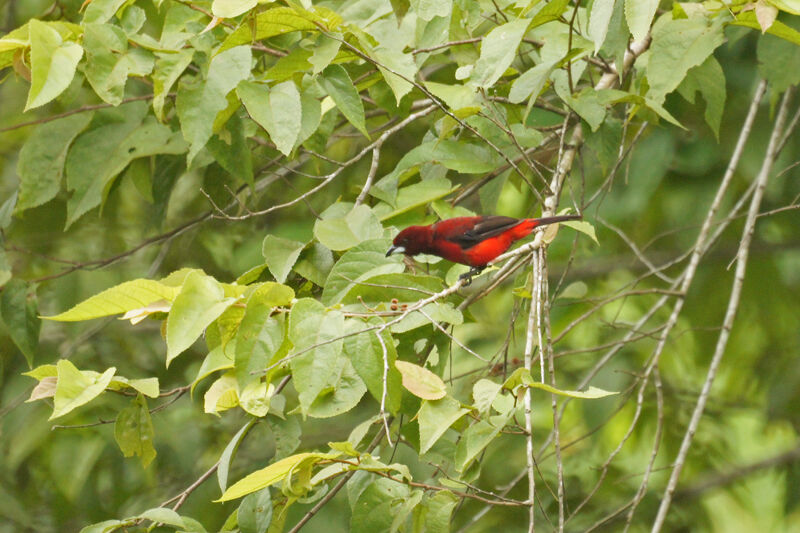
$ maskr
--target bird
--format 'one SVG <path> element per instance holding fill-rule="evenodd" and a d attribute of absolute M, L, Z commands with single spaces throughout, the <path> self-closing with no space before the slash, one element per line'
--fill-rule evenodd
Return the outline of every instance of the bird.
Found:
<path fill-rule="evenodd" d="M 470 270 L 458 277 L 466 281 L 465 286 L 470 284 L 473 276 L 478 274 L 486 268 L 487 264 L 505 252 L 515 242 L 527 236 L 537 227 L 561 222 L 581 219 L 582 215 L 566 215 L 538 218 L 516 218 L 494 215 L 449 218 L 427 226 L 410 226 L 399 232 L 385 256 L 388 257 L 396 252 L 411 256 L 423 253 L 438 256 L 452 262 L 471 266 Z"/>

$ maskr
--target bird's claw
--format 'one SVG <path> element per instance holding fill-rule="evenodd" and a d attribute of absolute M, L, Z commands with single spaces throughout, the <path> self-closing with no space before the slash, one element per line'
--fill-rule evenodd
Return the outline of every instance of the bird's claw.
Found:
<path fill-rule="evenodd" d="M 465 287 L 471 285 L 473 276 L 480 274 L 484 269 L 486 267 L 473 267 L 467 272 L 459 275 L 459 280 L 464 280 L 463 286 Z"/>

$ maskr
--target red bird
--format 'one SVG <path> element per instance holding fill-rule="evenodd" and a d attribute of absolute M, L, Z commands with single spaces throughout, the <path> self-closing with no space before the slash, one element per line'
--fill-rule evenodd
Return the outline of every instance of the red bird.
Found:
<path fill-rule="evenodd" d="M 471 270 L 460 277 L 470 280 L 472 276 L 481 272 L 488 263 L 506 251 L 516 241 L 528 236 L 536 227 L 565 221 L 582 219 L 582 215 L 569 215 L 540 218 L 519 219 L 495 215 L 489 216 L 460 217 L 443 220 L 429 226 L 411 226 L 401 231 L 395 238 L 392 245 L 386 253 L 387 257 L 394 253 L 403 253 L 410 256 L 422 253 L 435 255 L 453 262 L 471 266 Z"/>

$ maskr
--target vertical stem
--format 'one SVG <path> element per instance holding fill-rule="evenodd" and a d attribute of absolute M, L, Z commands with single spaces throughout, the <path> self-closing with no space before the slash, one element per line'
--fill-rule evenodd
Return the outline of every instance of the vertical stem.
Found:
<path fill-rule="evenodd" d="M 528 531 L 531 533 L 535 532 L 535 461 L 533 443 L 532 404 L 532 389 L 527 387 L 524 394 L 524 404 L 526 439 L 527 474 L 528 478 L 529 527 Z M 533 360 L 534 332 L 538 316 L 538 300 L 532 296 L 526 331 L 526 342 L 524 354 L 524 365 L 530 374 L 532 368 Z M 536 276 L 537 256 L 535 252 L 532 256 L 532 276 Z M 538 286 L 534 279 L 534 291 Z"/>
<path fill-rule="evenodd" d="M 543 246 L 534 253 L 538 257 L 537 266 L 538 286 L 537 290 L 538 324 L 540 352 L 541 381 L 545 383 L 545 357 L 547 362 L 550 385 L 556 387 L 549 314 L 549 290 L 546 257 L 546 248 Z M 558 509 L 559 514 L 558 531 L 563 533 L 565 523 L 563 466 L 560 443 L 560 419 L 556 394 L 551 394 L 551 403 L 553 414 L 554 453 L 556 458 L 558 488 L 557 486 Z"/>

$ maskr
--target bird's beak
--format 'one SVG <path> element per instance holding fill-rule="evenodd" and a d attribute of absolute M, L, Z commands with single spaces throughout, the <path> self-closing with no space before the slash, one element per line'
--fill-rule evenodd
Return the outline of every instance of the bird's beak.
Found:
<path fill-rule="evenodd" d="M 402 246 L 396 246 L 392 245 L 388 250 L 385 256 L 388 257 L 393 254 L 396 253 L 404 253 L 406 249 Z"/>

